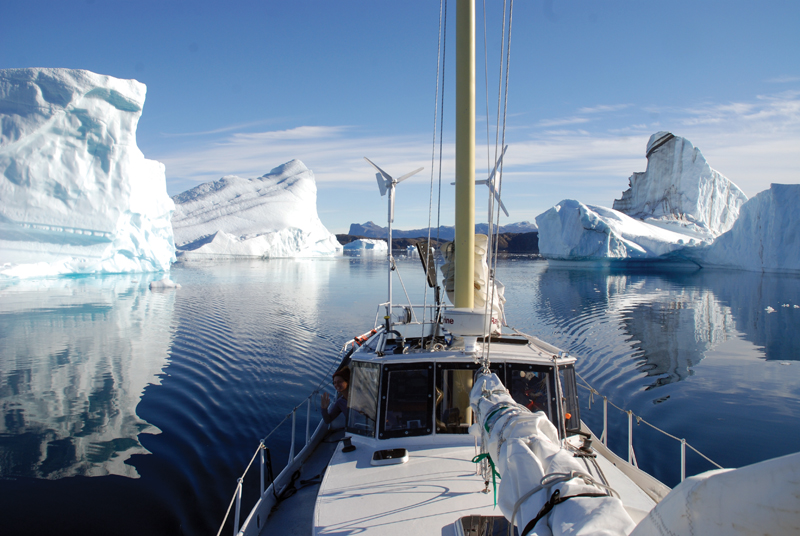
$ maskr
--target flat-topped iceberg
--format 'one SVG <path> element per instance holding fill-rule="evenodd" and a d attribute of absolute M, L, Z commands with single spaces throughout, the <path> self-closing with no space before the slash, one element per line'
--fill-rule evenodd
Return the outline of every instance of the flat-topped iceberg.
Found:
<path fill-rule="evenodd" d="M 227 176 L 213 182 L 205 183 L 173 197 L 176 206 L 172 219 L 172 223 L 179 257 L 183 259 L 245 257 L 269 258 L 327 256 L 341 254 L 342 248 L 335 236 L 326 229 L 317 215 L 316 202 L 316 185 L 313 173 L 300 160 L 293 160 L 256 179 L 246 179 L 235 176 Z"/>
<path fill-rule="evenodd" d="M 791 272 L 800 273 L 800 219 L 796 216 L 800 206 L 800 185 L 788 185 L 772 184 L 770 189 L 759 193 L 742 206 L 738 219 L 730 230 L 717 238 L 711 246 L 697 253 L 697 261 L 703 266 L 727 267 L 762 272 Z"/>
<path fill-rule="evenodd" d="M 146 159 L 136 144 L 136 130 L 145 99 L 146 86 L 134 80 L 122 80 L 82 70 L 30 68 L 0 70 L 0 277 L 39 277 L 78 273 L 112 273 L 168 270 L 175 257 L 170 217 L 174 206 L 166 191 L 165 168 L 160 162 Z"/>
<path fill-rule="evenodd" d="M 563 200 L 557 205 L 538 217 L 537 222 L 540 228 L 539 245 L 540 254 L 549 259 L 560 260 L 587 260 L 610 259 L 642 260 L 668 257 L 673 253 L 687 247 L 697 247 L 709 243 L 698 238 L 644 222 L 612 209 L 584 204 L 574 200 Z"/>
<path fill-rule="evenodd" d="M 563 260 L 612 259 L 625 260 L 684 259 L 686 251 L 710 245 L 714 239 L 732 227 L 747 197 L 735 184 L 709 166 L 700 151 L 687 140 L 665 132 L 652 135 L 647 146 L 648 169 L 642 173 L 634 173 L 629 180 L 630 187 L 614 205 L 614 209 L 584 204 L 574 200 L 565 200 L 536 218 L 539 229 L 539 251 L 545 258 Z"/>
<path fill-rule="evenodd" d="M 344 250 L 351 251 L 359 251 L 363 250 L 376 251 L 381 251 L 385 252 L 388 251 L 388 246 L 386 241 L 378 239 L 358 239 L 345 245 L 344 246 Z"/>

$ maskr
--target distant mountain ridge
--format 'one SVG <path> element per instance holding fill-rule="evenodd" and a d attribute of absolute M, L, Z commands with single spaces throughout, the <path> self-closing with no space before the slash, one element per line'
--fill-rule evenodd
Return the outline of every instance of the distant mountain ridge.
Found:
<path fill-rule="evenodd" d="M 380 226 L 371 221 L 361 224 L 355 223 L 351 224 L 348 235 L 360 236 L 371 238 L 381 238 L 386 239 L 388 236 L 388 228 Z M 526 233 L 539 231 L 536 224 L 528 221 L 502 225 L 501 224 L 500 233 Z M 392 229 L 393 238 L 412 238 L 427 237 L 428 233 L 428 228 L 405 230 Z M 431 237 L 447 241 L 453 240 L 455 235 L 454 226 L 441 226 L 438 231 L 434 228 L 431 229 Z M 475 226 L 476 233 L 488 234 L 488 224 L 482 223 Z"/>

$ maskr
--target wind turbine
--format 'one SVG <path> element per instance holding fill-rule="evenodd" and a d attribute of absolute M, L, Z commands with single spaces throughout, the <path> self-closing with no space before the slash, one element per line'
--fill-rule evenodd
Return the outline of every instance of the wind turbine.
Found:
<path fill-rule="evenodd" d="M 492 196 L 494 196 L 500 208 L 505 213 L 506 217 L 509 217 L 509 213 L 500 198 L 500 194 L 495 185 L 495 178 L 498 168 L 501 164 L 506 151 L 508 148 L 508 144 L 504 148 L 502 153 L 495 165 L 492 171 L 487 179 L 479 180 L 474 181 L 476 185 L 484 184 L 489 188 L 490 192 L 488 214 L 487 218 L 491 223 L 491 219 Z M 451 185 L 455 185 L 454 181 Z"/>
<path fill-rule="evenodd" d="M 408 178 L 425 169 L 421 167 L 396 179 L 393 178 L 387 173 L 367 158 L 363 157 L 371 166 L 377 170 L 376 179 L 380 190 L 381 196 L 385 196 L 388 190 L 389 195 L 388 202 L 388 259 L 389 263 L 388 282 L 388 296 L 387 317 L 391 318 L 392 306 L 392 272 L 394 269 L 394 260 L 392 254 L 392 225 L 394 217 L 394 193 L 396 185 Z"/>
<path fill-rule="evenodd" d="M 367 158 L 364 157 L 366 161 L 378 171 L 376 174 L 376 178 L 380 191 L 381 196 L 385 196 L 388 190 L 389 194 L 389 211 L 388 215 L 389 227 L 389 231 L 391 234 L 391 223 L 393 222 L 394 214 L 394 189 L 397 184 L 423 170 L 424 168 L 421 167 L 396 179 L 394 179 L 387 173 Z"/>
<path fill-rule="evenodd" d="M 503 149 L 502 153 L 495 165 L 494 168 L 488 178 L 484 180 L 476 180 L 476 184 L 484 184 L 490 189 L 489 208 L 489 219 L 491 219 L 491 194 L 495 197 L 499 206 L 508 218 L 509 214 L 500 198 L 500 194 L 495 185 L 495 178 L 498 168 L 501 164 L 504 156 L 508 148 L 507 144 Z"/>

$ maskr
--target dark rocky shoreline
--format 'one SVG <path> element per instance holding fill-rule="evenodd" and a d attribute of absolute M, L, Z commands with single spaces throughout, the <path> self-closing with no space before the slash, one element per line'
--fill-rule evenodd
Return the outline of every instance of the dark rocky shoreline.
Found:
<path fill-rule="evenodd" d="M 497 236 L 499 237 L 498 250 L 505 253 L 526 254 L 538 254 L 538 232 L 527 232 L 525 233 L 501 233 Z M 392 238 L 392 250 L 402 250 L 414 245 L 418 242 L 427 240 L 426 236 L 415 238 Z M 362 236 L 346 234 L 337 234 L 336 237 L 340 244 L 345 245 L 358 239 L 385 240 Z M 432 238 L 431 241 L 435 248 L 439 248 L 448 241 Z"/>

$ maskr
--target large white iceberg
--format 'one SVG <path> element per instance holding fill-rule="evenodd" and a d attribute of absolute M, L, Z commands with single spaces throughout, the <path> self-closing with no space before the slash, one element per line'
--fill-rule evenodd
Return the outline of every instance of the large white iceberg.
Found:
<path fill-rule="evenodd" d="M 170 217 L 174 206 L 166 191 L 165 168 L 160 162 L 146 159 L 136 144 L 136 130 L 145 98 L 146 86 L 134 80 L 122 80 L 81 70 L 30 68 L 0 70 L 0 266 L 0 277 L 38 277 L 76 273 L 112 273 L 168 270 L 175 257 Z"/>
<path fill-rule="evenodd" d="M 557 260 L 586 260 L 611 259 L 644 260 L 665 257 L 686 247 L 697 247 L 709 243 L 696 237 L 667 229 L 638 220 L 618 211 L 603 207 L 584 204 L 574 200 L 565 200 L 536 218 L 539 228 L 539 252 L 545 258 Z"/>
<path fill-rule="evenodd" d="M 709 166 L 699 150 L 687 140 L 665 132 L 652 135 L 647 146 L 647 171 L 630 176 L 630 187 L 612 209 L 584 204 L 574 200 L 565 200 L 536 218 L 539 229 L 539 251 L 545 258 L 564 260 L 611 259 L 631 260 L 674 259 L 685 257 L 685 252 L 711 244 L 715 238 L 731 228 L 747 198 L 737 186 Z"/>
<path fill-rule="evenodd" d="M 695 231 L 700 236 L 713 238 L 729 230 L 737 219 L 741 207 L 747 200 L 747 196 L 733 183 L 719 172 L 711 168 L 700 151 L 687 140 L 667 132 L 659 132 L 650 137 L 646 152 L 648 162 L 646 171 L 634 173 L 629 180 L 630 188 L 623 193 L 621 199 L 614 201 L 613 208 L 632 217 L 656 225 L 664 226 L 683 233 Z"/>
<path fill-rule="evenodd" d="M 246 179 L 235 176 L 227 176 L 213 182 L 205 183 L 173 197 L 176 206 L 172 222 L 179 257 L 185 259 L 247 257 L 271 258 L 325 256 L 340 254 L 343 248 L 333 235 L 324 227 L 317 214 L 316 203 L 316 185 L 313 173 L 300 160 L 293 160 L 256 179 Z"/>
<path fill-rule="evenodd" d="M 796 215 L 800 206 L 800 185 L 788 185 L 772 184 L 770 189 L 759 193 L 742 206 L 738 220 L 729 231 L 717 238 L 710 247 L 698 253 L 698 262 L 703 266 L 729 267 L 753 271 L 768 272 L 800 272 L 800 221 Z"/>

